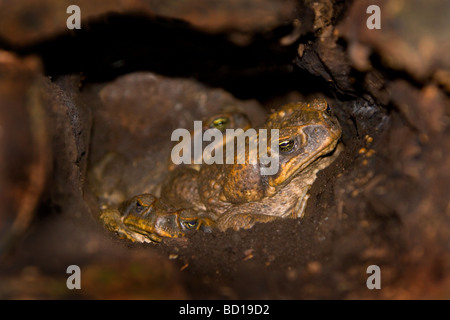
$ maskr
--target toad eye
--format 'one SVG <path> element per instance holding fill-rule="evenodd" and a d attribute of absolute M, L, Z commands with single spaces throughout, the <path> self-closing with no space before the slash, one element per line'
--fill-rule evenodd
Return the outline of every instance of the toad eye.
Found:
<path fill-rule="evenodd" d="M 330 104 L 327 104 L 326 111 L 328 114 L 331 114 L 331 109 L 329 105 Z"/>
<path fill-rule="evenodd" d="M 212 122 L 211 127 L 219 130 L 223 130 L 227 127 L 229 123 L 229 119 L 225 117 L 219 117 Z"/>
<path fill-rule="evenodd" d="M 135 208 L 134 208 L 136 213 L 141 213 L 143 211 L 144 207 L 140 201 L 138 201 L 140 200 L 136 201 Z"/>
<path fill-rule="evenodd" d="M 282 153 L 288 153 L 292 151 L 294 149 L 295 145 L 295 140 L 291 139 L 292 140 L 284 140 L 279 142 L 279 148 Z"/>
<path fill-rule="evenodd" d="M 187 221 L 182 221 L 183 226 L 187 229 L 190 230 L 194 229 L 196 228 L 198 224 L 198 220 L 189 220 Z"/>

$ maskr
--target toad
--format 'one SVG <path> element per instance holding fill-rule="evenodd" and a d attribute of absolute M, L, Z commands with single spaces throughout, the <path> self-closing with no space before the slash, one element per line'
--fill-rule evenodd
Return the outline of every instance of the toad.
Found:
<path fill-rule="evenodd" d="M 246 159 L 244 163 L 221 164 L 217 163 L 197 166 L 177 166 L 170 173 L 168 178 L 162 183 L 160 198 L 147 194 L 136 196 L 125 202 L 117 209 L 102 210 L 101 218 L 107 229 L 118 233 L 121 237 L 140 242 L 159 241 L 164 237 L 183 237 L 193 231 L 205 231 L 235 229 L 247 229 L 260 222 L 267 222 L 283 218 L 299 218 L 303 216 L 308 198 L 308 191 L 315 180 L 317 172 L 328 166 L 338 155 L 341 149 L 339 142 L 341 135 L 341 129 L 337 119 L 330 113 L 330 108 L 324 99 L 316 99 L 309 103 L 292 103 L 285 105 L 269 116 L 260 129 L 278 129 L 278 150 L 272 150 L 270 143 L 267 152 L 278 155 L 278 171 L 270 176 L 261 174 L 264 164 L 260 161 L 252 162 Z"/>

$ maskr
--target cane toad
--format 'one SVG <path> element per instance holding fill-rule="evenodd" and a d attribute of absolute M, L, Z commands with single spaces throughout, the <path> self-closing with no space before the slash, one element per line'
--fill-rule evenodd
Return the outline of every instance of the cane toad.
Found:
<path fill-rule="evenodd" d="M 196 164 L 205 160 L 206 159 L 199 159 L 194 156 L 193 146 L 194 145 L 190 142 L 196 139 L 195 134 L 199 134 L 203 136 L 205 131 L 211 129 L 218 129 L 221 133 L 225 133 L 227 129 L 239 129 L 246 130 L 251 127 L 251 123 L 249 119 L 246 114 L 240 111 L 234 110 L 228 110 L 230 111 L 225 111 L 206 118 L 202 120 L 202 130 L 197 133 L 191 133 L 191 139 L 188 141 L 181 141 L 185 144 L 189 144 L 184 146 L 186 148 L 191 149 L 191 167 L 199 170 L 199 166 Z M 225 134 L 221 141 L 214 141 L 216 148 L 220 146 L 224 146 L 226 142 L 226 137 Z M 172 163 L 169 166 L 169 170 L 174 170 L 177 166 Z M 202 150 L 205 148 L 205 141 L 203 141 Z M 199 139 L 202 140 L 202 137 Z"/>
<path fill-rule="evenodd" d="M 186 209 L 176 210 L 166 202 L 164 202 L 150 194 L 142 194 L 123 202 L 118 209 L 103 209 L 100 217 L 104 225 L 108 230 L 116 232 L 122 238 L 126 238 L 133 241 L 144 242 L 160 242 L 163 237 L 182 237 L 191 232 L 200 230 L 206 232 L 210 232 L 214 223 L 208 216 L 203 217 L 192 210 Z"/>
<path fill-rule="evenodd" d="M 202 214 L 186 208 L 177 210 L 166 201 L 162 201 L 151 194 L 142 194 L 123 202 L 118 208 L 112 207 L 107 207 L 101 211 L 100 218 L 103 224 L 107 229 L 116 233 L 122 238 L 126 238 L 133 241 L 144 242 L 152 241 L 157 242 L 161 241 L 162 237 L 181 237 L 195 230 L 200 230 L 206 232 L 212 230 L 213 221 L 209 217 L 200 215 Z M 208 129 L 216 129 L 223 133 L 228 129 L 241 129 L 246 130 L 251 127 L 251 122 L 247 115 L 241 111 L 233 108 L 227 108 L 229 109 L 205 118 L 202 121 L 201 135 Z M 191 164 L 180 166 L 170 163 L 168 169 L 170 171 L 177 169 L 177 174 L 194 170 L 200 170 L 200 166 L 193 163 L 198 161 L 192 151 Z M 225 138 L 219 141 L 214 141 L 216 147 L 223 147 L 226 141 Z M 104 164 L 101 163 L 98 168 L 103 169 Z M 192 133 L 192 139 L 194 139 L 194 133 Z M 109 157 L 104 161 L 110 161 Z"/>
<path fill-rule="evenodd" d="M 307 103 L 292 103 L 284 106 L 268 117 L 261 129 L 278 129 L 278 151 L 272 150 L 268 142 L 268 153 L 278 154 L 278 171 L 272 175 L 262 175 L 263 164 L 259 161 L 253 163 L 247 159 L 241 164 L 203 164 L 198 168 L 183 166 L 176 167 L 162 186 L 160 199 L 156 199 L 151 195 L 140 195 L 128 201 L 117 210 L 102 211 L 102 218 L 109 230 L 116 231 L 126 238 L 137 241 L 158 241 L 163 237 L 175 237 L 184 236 L 187 230 L 199 230 L 210 231 L 214 228 L 219 230 L 249 228 L 258 222 L 266 222 L 281 218 L 302 218 L 309 196 L 308 191 L 315 180 L 317 172 L 328 166 L 339 154 L 338 142 L 341 136 L 341 128 L 336 118 L 331 115 L 329 105 L 322 99 Z M 146 210 L 142 209 L 143 204 L 147 205 Z M 115 225 L 120 217 L 119 226 Z M 142 198 L 151 200 L 142 202 Z"/>

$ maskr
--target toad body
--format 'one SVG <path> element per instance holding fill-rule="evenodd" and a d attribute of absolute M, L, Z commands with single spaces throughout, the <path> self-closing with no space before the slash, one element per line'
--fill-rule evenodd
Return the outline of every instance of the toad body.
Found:
<path fill-rule="evenodd" d="M 101 218 L 107 228 L 125 238 L 140 242 L 159 241 L 164 237 L 182 237 L 193 231 L 227 230 L 231 228 L 235 230 L 251 228 L 255 223 L 271 221 L 282 218 L 302 218 L 309 197 L 308 192 L 316 177 L 317 172 L 328 166 L 339 154 L 338 142 L 341 136 L 341 128 L 336 118 L 331 115 L 329 106 L 325 100 L 318 99 L 308 103 L 293 103 L 285 105 L 269 116 L 266 121 L 259 129 L 275 130 L 278 134 L 273 137 L 269 134 L 266 153 L 278 157 L 276 173 L 268 175 L 262 173 L 267 164 L 260 159 L 259 152 L 257 161 L 249 161 L 249 143 L 246 139 L 245 160 L 240 162 L 203 164 L 199 166 L 175 166 L 161 186 L 161 194 L 159 198 L 149 194 L 138 195 L 126 201 L 117 209 L 107 209 L 102 211 Z M 224 139 L 223 148 L 237 139 Z M 272 138 L 277 137 L 277 150 L 273 149 Z M 222 115 L 221 120 L 227 119 Z"/>

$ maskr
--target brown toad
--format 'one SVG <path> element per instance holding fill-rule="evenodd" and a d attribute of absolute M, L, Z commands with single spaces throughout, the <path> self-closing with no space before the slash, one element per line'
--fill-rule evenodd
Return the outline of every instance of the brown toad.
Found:
<path fill-rule="evenodd" d="M 278 171 L 270 176 L 261 174 L 263 168 L 268 165 L 263 165 L 260 158 L 254 163 L 248 160 L 249 148 L 245 148 L 245 162 L 241 164 L 203 164 L 199 167 L 179 166 L 174 169 L 162 186 L 160 199 L 155 199 L 146 206 L 152 211 L 141 214 L 142 199 L 152 195 L 141 195 L 128 200 L 125 205 L 126 209 L 103 211 L 102 220 L 110 222 L 112 215 L 121 216 L 120 234 L 124 237 L 140 241 L 158 241 L 163 237 L 175 237 L 184 236 L 187 230 L 210 230 L 214 227 L 222 231 L 231 228 L 237 230 L 241 228 L 249 228 L 258 222 L 266 222 L 285 217 L 298 218 L 303 215 L 311 185 L 315 181 L 317 172 L 328 166 L 339 154 L 338 144 L 341 134 L 341 129 L 337 119 L 330 114 L 330 110 L 325 100 L 315 100 L 310 103 L 292 103 L 284 106 L 271 115 L 260 129 L 278 130 L 278 150 L 274 150 L 268 142 L 267 153 L 278 157 Z M 118 227 L 109 225 L 108 229 L 118 232 Z M 168 214 L 172 215 L 170 219 L 165 218 Z M 133 221 L 132 226 L 127 220 Z"/>

